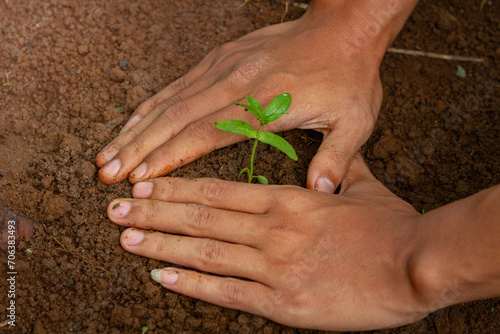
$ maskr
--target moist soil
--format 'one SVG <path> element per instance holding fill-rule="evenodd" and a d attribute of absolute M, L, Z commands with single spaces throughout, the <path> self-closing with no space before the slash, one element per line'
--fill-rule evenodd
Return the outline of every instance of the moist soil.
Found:
<path fill-rule="evenodd" d="M 125 252 L 118 243 L 121 228 L 107 220 L 106 207 L 113 198 L 130 196 L 131 185 L 127 182 L 109 186 L 99 181 L 94 160 L 96 155 L 119 131 L 138 104 L 184 74 L 213 48 L 264 26 L 280 22 L 285 6 L 265 0 L 252 0 L 242 7 L 239 0 L 134 1 L 0 0 L 0 78 L 7 82 L 4 72 L 8 72 L 11 85 L 0 85 L 0 204 L 41 222 L 32 238 L 22 240 L 17 249 L 17 322 L 14 328 L 2 330 L 14 333 L 139 333 L 144 325 L 150 333 L 311 333 L 316 331 L 292 329 L 246 313 L 222 308 L 167 291 L 150 279 L 149 271 L 163 264 Z M 426 212 L 499 183 L 500 178 L 499 101 L 499 7 L 497 1 L 488 1 L 480 11 L 480 1 L 439 1 L 422 0 L 393 46 L 399 48 L 487 58 L 484 63 L 462 62 L 389 54 L 384 59 L 381 71 L 384 88 L 384 101 L 376 128 L 362 152 L 374 175 L 400 197 Z M 373 333 L 500 333 L 500 299 L 491 299 L 446 308 L 406 327 Z M 321 140 L 321 135 L 311 131 L 294 130 L 283 134 L 298 151 L 299 162 L 295 163 L 273 148 L 261 145 L 256 168 L 273 183 L 305 186 L 307 167 Z M 213 177 L 235 181 L 251 150 L 251 142 L 244 142 L 214 152 L 172 173 L 184 177 Z M 1 321 L 5 318 L 7 301 L 6 268 L 2 264 L 0 279 Z M 292 5 L 285 19 L 291 20 L 302 16 L 304 10 Z M 466 78 L 456 75 L 459 64 L 465 70 Z M 3 264 L 7 257 L 0 251 Z"/>

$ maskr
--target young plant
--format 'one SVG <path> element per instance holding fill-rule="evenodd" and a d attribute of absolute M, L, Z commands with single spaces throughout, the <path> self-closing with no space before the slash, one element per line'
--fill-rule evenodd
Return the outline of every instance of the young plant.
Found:
<path fill-rule="evenodd" d="M 10 82 L 9 78 L 9 74 L 11 74 L 11 72 L 4 72 L 6 77 L 7 82 L 3 83 L 3 86 L 12 86 L 12 84 Z"/>
<path fill-rule="evenodd" d="M 489 0 L 482 0 L 480 4 L 480 11 L 482 11 L 485 5 L 488 1 Z"/>
<path fill-rule="evenodd" d="M 291 95 L 287 93 L 279 95 L 272 100 L 267 107 L 263 110 L 259 102 L 250 96 L 246 96 L 249 103 L 248 105 L 237 102 L 234 103 L 242 106 L 253 114 L 260 123 L 259 129 L 255 130 L 246 122 L 239 120 L 234 120 L 220 121 L 215 123 L 216 127 L 223 131 L 240 134 L 255 140 L 251 155 L 250 164 L 250 168 L 245 168 L 240 172 L 239 176 L 246 172 L 248 176 L 248 183 L 251 183 L 254 178 L 261 184 L 268 184 L 268 179 L 261 175 L 254 176 L 254 160 L 257 146 L 260 141 L 273 146 L 277 148 L 284 153 L 294 161 L 298 160 L 297 154 L 291 145 L 283 138 L 273 133 L 262 131 L 263 126 L 276 120 L 286 113 L 290 106 L 291 102 Z"/>
<path fill-rule="evenodd" d="M 245 5 L 250 1 L 248 0 L 244 0 L 244 2 L 239 5 L 238 8 L 240 8 Z"/>

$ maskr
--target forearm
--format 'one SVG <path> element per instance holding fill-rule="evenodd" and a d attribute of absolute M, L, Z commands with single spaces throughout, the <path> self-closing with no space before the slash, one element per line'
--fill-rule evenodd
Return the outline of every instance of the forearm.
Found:
<path fill-rule="evenodd" d="M 421 247 L 414 257 L 415 273 L 415 282 L 423 297 L 429 301 L 429 307 L 441 307 L 462 302 L 500 296 L 500 184 L 492 188 L 485 190 L 463 200 L 455 202 L 430 212 L 422 216 L 422 224 L 420 228 Z"/>

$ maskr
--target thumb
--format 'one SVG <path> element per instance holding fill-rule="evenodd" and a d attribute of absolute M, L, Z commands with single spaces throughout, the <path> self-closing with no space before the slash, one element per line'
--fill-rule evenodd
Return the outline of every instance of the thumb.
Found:
<path fill-rule="evenodd" d="M 376 196 L 395 197 L 395 195 L 373 176 L 359 152 L 357 152 L 352 159 L 350 166 L 343 181 L 342 181 L 340 194 L 344 195 L 363 196 L 368 196 L 372 198 Z"/>
<path fill-rule="evenodd" d="M 345 192 L 351 189 L 354 185 L 370 183 L 379 183 L 370 171 L 363 158 L 358 151 L 354 156 L 351 162 L 350 166 L 342 183 L 342 188 L 341 192 Z"/>
<path fill-rule="evenodd" d="M 356 152 L 356 148 L 352 147 L 352 142 L 347 141 L 347 136 L 343 136 L 337 131 L 332 131 L 327 134 L 325 134 L 322 143 L 310 164 L 307 179 L 307 188 L 321 192 L 329 193 L 333 193 L 344 178 L 346 174 L 353 157 Z"/>

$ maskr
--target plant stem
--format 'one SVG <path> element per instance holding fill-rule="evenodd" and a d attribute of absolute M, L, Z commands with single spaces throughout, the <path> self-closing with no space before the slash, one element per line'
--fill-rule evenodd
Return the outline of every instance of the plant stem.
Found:
<path fill-rule="evenodd" d="M 250 168 L 250 172 L 248 174 L 249 178 L 248 179 L 248 183 L 251 183 L 253 178 L 253 174 L 254 158 L 256 151 L 257 146 L 259 141 L 260 134 L 262 130 L 262 128 L 264 124 L 262 123 L 261 123 L 256 137 L 251 156 Z"/>

